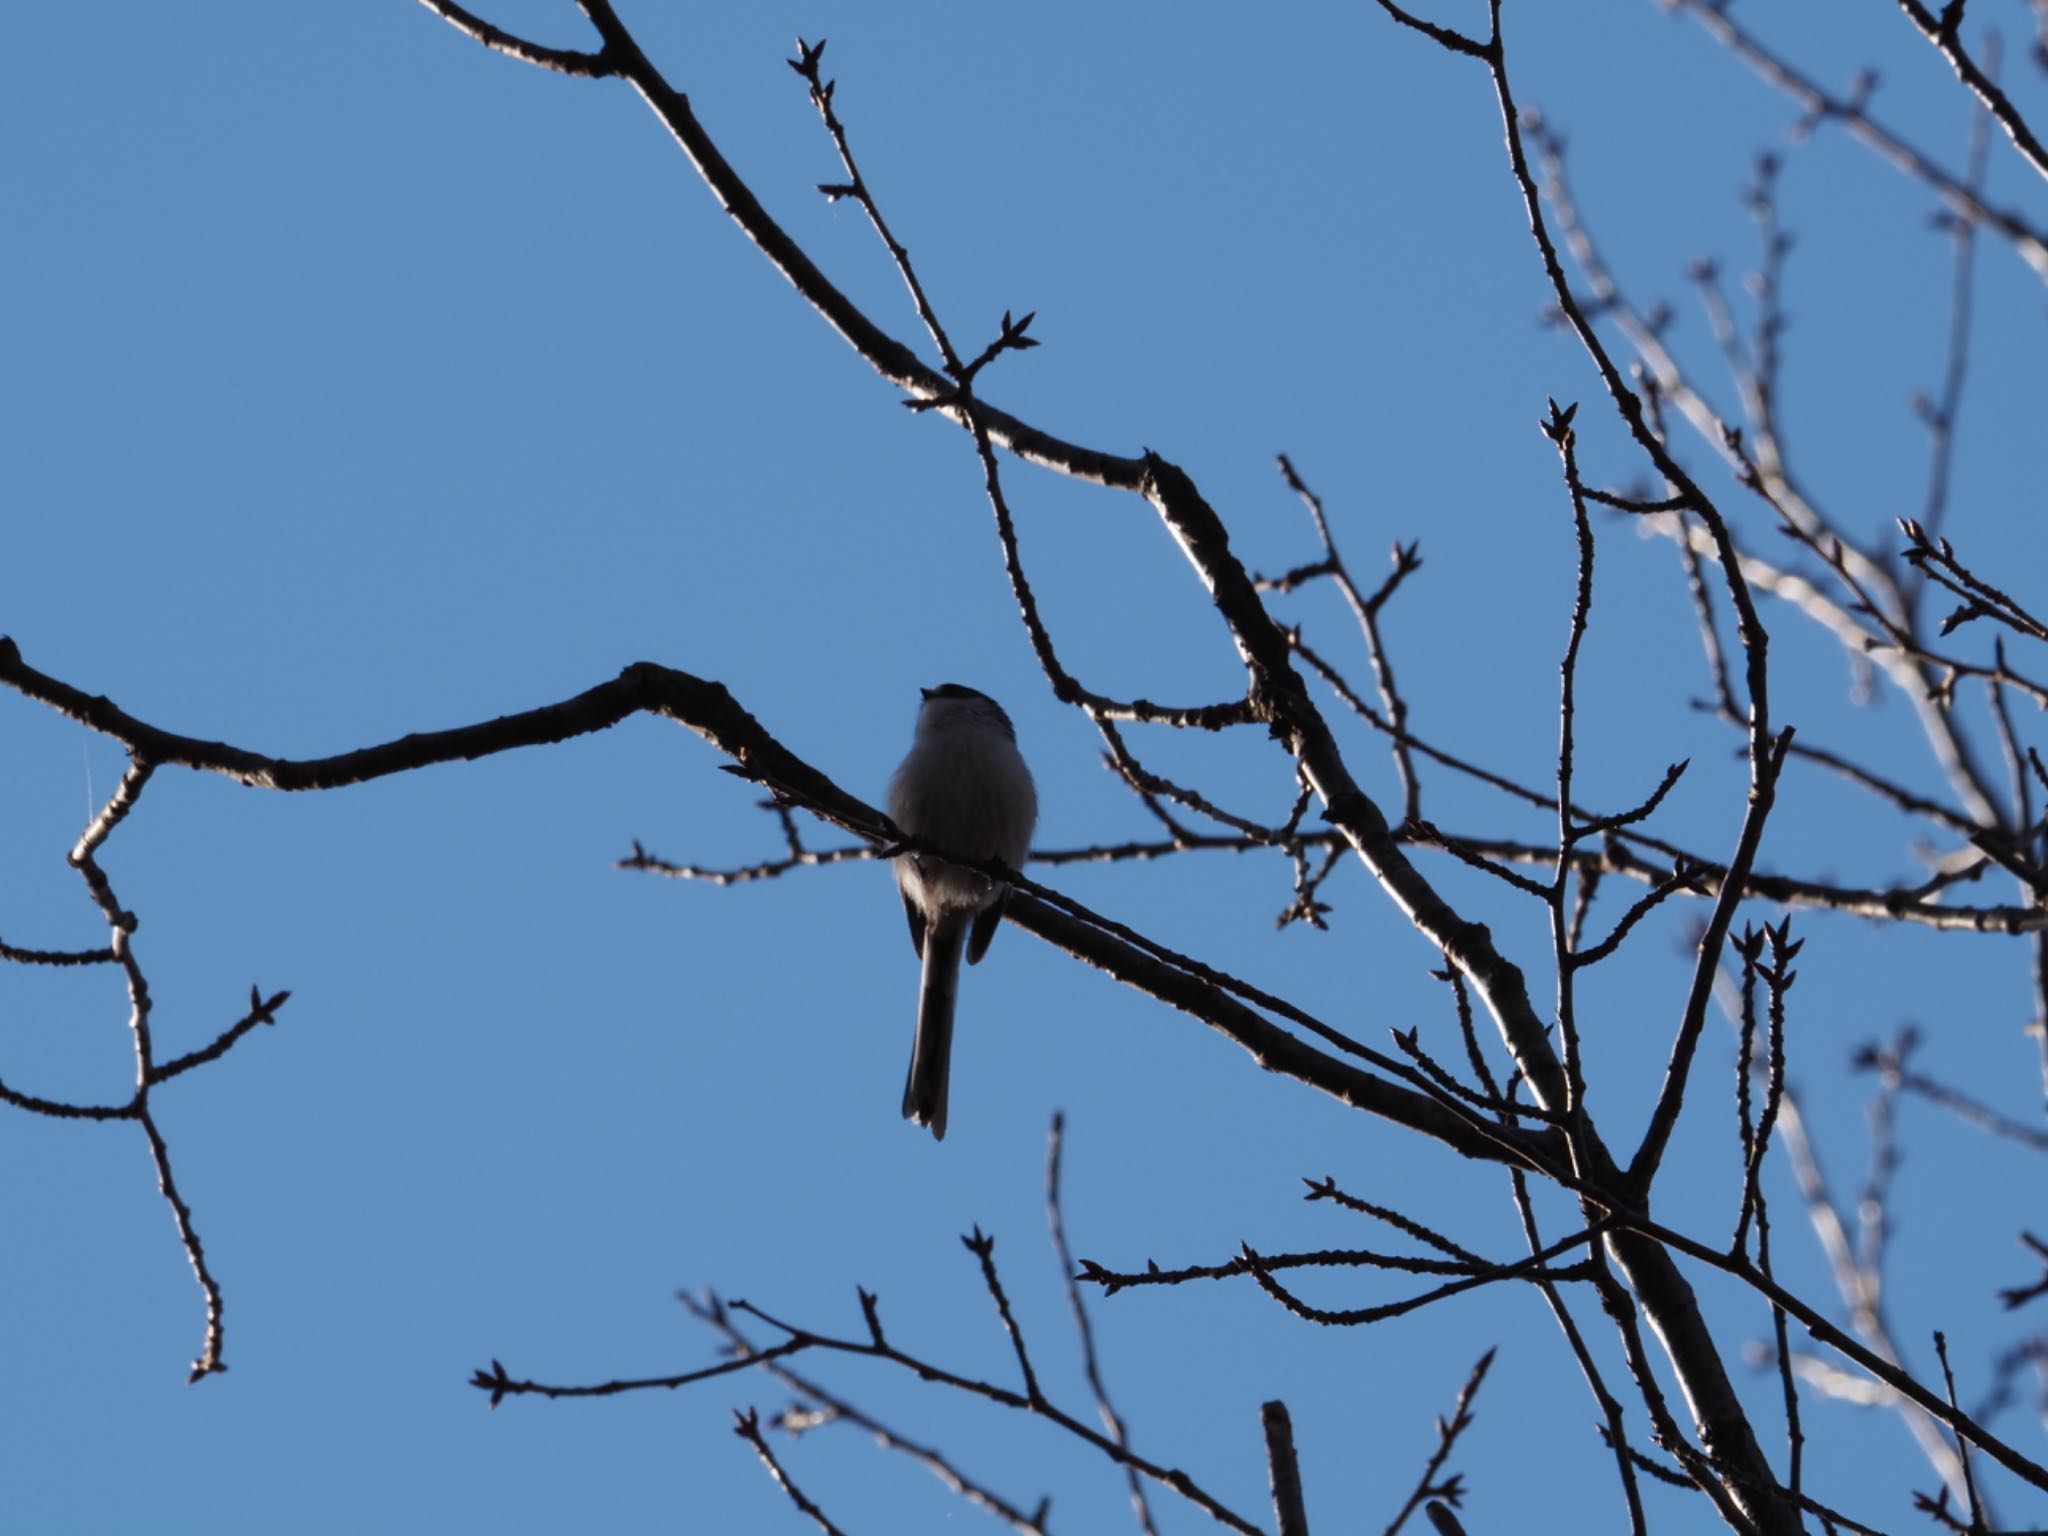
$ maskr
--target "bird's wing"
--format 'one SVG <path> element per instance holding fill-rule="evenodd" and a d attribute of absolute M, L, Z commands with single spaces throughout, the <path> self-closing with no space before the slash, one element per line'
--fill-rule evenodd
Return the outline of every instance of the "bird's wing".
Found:
<path fill-rule="evenodd" d="M 907 893 L 901 893 L 915 952 L 921 960 L 923 955 L 926 924 L 924 917 Z M 984 942 L 981 947 L 986 947 Z"/>
<path fill-rule="evenodd" d="M 991 904 L 976 915 L 970 934 L 966 955 L 970 964 L 978 964 L 989 947 L 999 926 L 1010 895 L 1010 888 L 1006 885 Z"/>

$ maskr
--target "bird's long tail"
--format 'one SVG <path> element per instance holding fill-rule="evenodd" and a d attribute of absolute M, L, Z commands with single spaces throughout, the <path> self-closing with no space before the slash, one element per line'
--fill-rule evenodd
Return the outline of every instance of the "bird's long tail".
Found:
<path fill-rule="evenodd" d="M 966 934 L 964 924 L 935 924 L 925 933 L 917 1028 L 902 1108 L 903 1115 L 914 1123 L 929 1127 L 936 1139 L 943 1139 L 946 1131 L 950 1058 L 958 977 Z"/>

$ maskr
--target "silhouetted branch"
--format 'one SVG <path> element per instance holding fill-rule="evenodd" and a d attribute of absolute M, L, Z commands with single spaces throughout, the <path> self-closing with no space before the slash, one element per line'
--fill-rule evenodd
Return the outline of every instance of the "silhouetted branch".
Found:
<path fill-rule="evenodd" d="M 421 0 L 428 9 L 486 48 L 540 68 L 583 78 L 603 78 L 617 72 L 606 51 L 587 52 L 549 47 L 526 40 L 484 21 L 453 0 Z"/>
<path fill-rule="evenodd" d="M 1092 1324 L 1076 1280 L 1075 1265 L 1065 1232 L 1061 1181 L 1065 1115 L 1056 1112 L 1051 1123 L 1047 1149 L 1046 1198 L 1050 1235 L 1082 1353 L 1084 1373 L 1106 1433 L 1118 1447 L 1128 1447 L 1128 1437 L 1124 1422 L 1113 1406 L 1100 1371 Z M 1134 1516 L 1142 1536 L 1158 1536 L 1142 1481 L 1134 1469 L 1127 1465 L 1125 1469 Z"/>
<path fill-rule="evenodd" d="M 1207 1493 L 1184 1471 L 1166 1468 L 1139 1455 L 1069 1415 L 1042 1396 L 1028 1396 L 996 1384 L 961 1375 L 897 1348 L 883 1337 L 873 1296 L 861 1293 L 869 1337 L 854 1339 L 810 1331 L 779 1319 L 758 1306 L 738 1299 L 729 1303 L 729 1310 L 751 1316 L 785 1336 L 783 1342 L 701 1370 L 669 1377 L 611 1381 L 587 1386 L 549 1385 L 512 1378 L 495 1359 L 489 1371 L 478 1370 L 470 1384 L 491 1394 L 492 1407 L 511 1395 L 537 1395 L 554 1398 L 606 1396 L 635 1391 L 676 1388 L 758 1366 L 809 1350 L 878 1360 L 902 1368 L 927 1383 L 943 1386 L 1047 1420 L 1122 1465 L 1168 1488 L 1240 1536 L 1261 1536 L 1260 1530 Z"/>
<path fill-rule="evenodd" d="M 1943 1400 L 1913 1383 L 1914 1391 L 1903 1390 L 1912 1379 L 1899 1366 L 1900 1354 L 1892 1339 L 1882 1303 L 1882 1275 L 1860 1264 L 1840 1208 L 1830 1191 L 1805 1125 L 1805 1119 L 1797 1095 L 1787 1090 L 1781 1108 L 1782 1143 L 1792 1168 L 1811 1224 L 1827 1258 L 1834 1281 L 1855 1331 L 1866 1347 L 1860 1352 L 1842 1351 L 1877 1380 L 1875 1402 L 1896 1408 L 1921 1450 L 1946 1484 L 1961 1488 L 1960 1467 L 1935 1425 L 1939 1422 L 1961 1431 L 1964 1421 L 1945 1417 Z M 1799 1375 L 1811 1383 L 1817 1378 L 1802 1366 Z"/>
<path fill-rule="evenodd" d="M 1437 1477 L 1459 1438 L 1473 1421 L 1472 1403 L 1496 1355 L 1496 1348 L 1489 1348 L 1479 1357 L 1458 1394 L 1451 1417 L 1437 1419 L 1438 1443 L 1414 1489 L 1386 1530 L 1385 1536 L 1396 1536 L 1411 1514 L 1427 1501 L 1438 1500 L 1453 1508 L 1461 1507 L 1464 1491 L 1462 1474 L 1454 1474 L 1439 1483 Z"/>
<path fill-rule="evenodd" d="M 1956 1452 L 1961 1468 L 1970 1516 L 1970 1528 L 1973 1532 L 1985 1530 L 1987 1526 L 1985 1514 L 1979 1498 L 1967 1444 L 1961 1437 L 1956 1437 Z M 1945 1335 L 1937 1329 L 1934 1333 L 1934 1342 L 1941 1367 L 1948 1401 L 1952 1409 L 1958 1407 L 1953 1376 L 1949 1362 Z"/>
<path fill-rule="evenodd" d="M 1962 47 L 1959 27 L 1966 0 L 1947 0 L 1938 16 L 1921 0 L 1898 0 L 1901 8 L 1948 62 L 1958 76 L 2001 127 L 2021 155 L 2041 177 L 2048 177 L 2048 152 L 2020 111 L 1995 82 L 1995 62 L 1989 69 L 1979 66 Z"/>
<path fill-rule="evenodd" d="M 1774 800 L 1776 784 L 1793 733 L 1788 726 L 1775 740 L 1767 754 L 1754 762 L 1749 804 L 1730 866 L 1731 878 L 1723 884 L 1713 912 L 1699 942 L 1693 983 L 1647 1132 L 1628 1170 L 1631 1185 L 1645 1190 L 1656 1174 L 1682 1105 L 1692 1059 L 1703 1027 L 1723 942 L 1740 897 L 1741 883 L 1754 859 Z"/>
<path fill-rule="evenodd" d="M 1901 557 L 1931 580 L 1964 600 L 1964 605 L 1945 620 L 1940 630 L 1944 635 L 1973 618 L 1988 617 L 2028 638 L 2048 642 L 2048 627 L 2002 590 L 1988 582 L 1956 558 L 1950 540 L 1931 534 L 1913 519 L 1899 519 L 1899 525 L 1909 544 Z"/>
<path fill-rule="evenodd" d="M 219 1058 L 257 1026 L 275 1024 L 277 1011 L 291 997 L 289 990 L 276 992 L 267 999 L 261 997 L 258 989 L 252 986 L 249 1011 L 206 1046 L 152 1069 L 149 1080 L 153 1086 Z"/>
<path fill-rule="evenodd" d="M 1327 575 L 1334 581 L 1360 626 L 1380 700 L 1393 729 L 1390 734 L 1396 768 L 1402 787 L 1402 820 L 1413 820 L 1421 816 L 1420 783 L 1405 735 L 1409 707 L 1400 692 L 1378 622 L 1379 611 L 1421 563 L 1418 544 L 1394 545 L 1390 572 L 1371 596 L 1362 595 L 1336 546 L 1321 498 L 1306 485 L 1285 453 L 1276 459 L 1281 477 L 1308 510 L 1325 554 L 1322 560 L 1271 583 L 1256 581 L 1257 586 L 1285 592 L 1314 577 Z"/>
<path fill-rule="evenodd" d="M 1326 1250 L 1265 1256 L 1245 1244 L 1238 1257 L 1223 1264 L 1162 1270 L 1155 1263 L 1142 1272 L 1117 1272 L 1088 1259 L 1081 1262 L 1080 1279 L 1102 1285 L 1106 1297 L 1128 1287 L 1177 1284 L 1250 1275 L 1262 1290 L 1300 1317 L 1326 1325 L 1358 1326 L 1383 1321 L 1499 1280 L 1581 1280 L 1589 1276 L 1581 1266 L 1551 1267 L 1548 1261 L 1594 1240 L 1608 1226 L 1604 1221 L 1596 1227 L 1554 1243 L 1526 1259 L 1504 1264 L 1420 1258 L 1361 1250 Z M 1333 1310 L 1313 1307 L 1284 1289 L 1273 1277 L 1275 1272 L 1312 1267 L 1371 1268 L 1462 1277 L 1432 1289 L 1391 1303 L 1356 1309 Z"/>
<path fill-rule="evenodd" d="M 1262 1404 L 1261 1415 L 1278 1536 L 1308 1536 L 1308 1525 L 1304 1505 L 1302 1485 L 1290 1417 L 1283 1401 L 1273 1400 Z"/>
<path fill-rule="evenodd" d="M 1562 1293 L 1547 1278 L 1536 1281 L 1605 1420 L 1598 1428 L 1604 1440 L 1615 1452 L 1617 1472 L 1629 1516 L 1631 1536 L 1648 1536 L 1635 1470 L 1624 1440 L 1622 1405 L 1609 1388 Z M 1526 1177 L 1518 1170 L 1511 1172 L 1513 1196 L 1530 1253 L 1540 1251 L 1541 1240 Z"/>
<path fill-rule="evenodd" d="M 1930 531 L 1938 534 L 1948 510 L 1953 471 L 1955 435 L 1968 368 L 1971 323 L 1974 307 L 1974 274 L 1977 224 L 1975 218 L 1951 212 L 1946 215 L 1953 248 L 1951 269 L 1946 357 L 1941 383 L 1932 400 L 1917 396 L 1914 405 L 1928 431 L 1930 443 L 1928 481 L 1920 523 Z M 1974 193 L 1981 193 L 1988 165 L 1989 115 L 1981 110 L 1973 112 L 1964 183 Z M 1996 75 L 1998 50 L 1994 33 L 1987 51 L 1987 68 Z"/>
<path fill-rule="evenodd" d="M 772 1452 L 760 1430 L 757 1410 L 751 1408 L 735 1412 L 735 1433 L 752 1446 L 771 1476 L 782 1489 L 797 1510 L 830 1536 L 845 1536 L 844 1532 L 797 1486 Z"/>
<path fill-rule="evenodd" d="M 2007 1310 L 2013 1310 L 2044 1294 L 2048 1294 L 2048 1268 L 2044 1268 L 2043 1278 L 2031 1285 L 2004 1289 L 1997 1293 Z M 2019 1236 L 2019 1242 L 2048 1264 L 2048 1246 L 2030 1232 L 2022 1232 Z"/>
<path fill-rule="evenodd" d="M 901 1453 L 923 1466 L 955 1493 L 1013 1527 L 1022 1536 L 1047 1536 L 1044 1500 L 1035 1513 L 1025 1512 L 960 1471 L 954 1463 L 935 1448 L 907 1438 L 814 1381 L 776 1362 L 761 1365 L 763 1372 L 790 1387 L 805 1401 L 781 1414 L 774 1422 L 793 1438 L 825 1423 L 844 1422 L 869 1433 L 882 1448 Z M 677 1299 L 692 1315 L 721 1334 L 739 1357 L 757 1354 L 756 1346 L 731 1320 L 723 1303 L 709 1292 L 702 1300 L 680 1292 Z"/>
<path fill-rule="evenodd" d="M 0 941 L 0 960 L 23 964 L 63 967 L 110 963 L 116 959 L 113 950 L 107 947 L 92 950 L 58 951 L 16 947 Z"/>

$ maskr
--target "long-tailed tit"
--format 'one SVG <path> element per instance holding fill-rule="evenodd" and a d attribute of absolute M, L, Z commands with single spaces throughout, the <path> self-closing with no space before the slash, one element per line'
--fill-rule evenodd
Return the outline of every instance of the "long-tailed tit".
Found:
<path fill-rule="evenodd" d="M 889 792 L 889 813 L 902 831 L 961 858 L 1022 868 L 1038 810 L 1033 780 L 1016 746 L 1013 724 L 998 703 L 970 687 L 946 684 L 925 690 L 911 749 L 893 776 Z M 894 859 L 895 873 L 914 944 L 923 963 L 916 1035 L 902 1107 L 903 1115 L 943 1139 L 947 1125 L 948 1081 L 956 993 L 962 954 L 972 964 L 980 961 L 998 928 L 1010 887 L 994 879 L 927 853 L 906 853 Z"/>

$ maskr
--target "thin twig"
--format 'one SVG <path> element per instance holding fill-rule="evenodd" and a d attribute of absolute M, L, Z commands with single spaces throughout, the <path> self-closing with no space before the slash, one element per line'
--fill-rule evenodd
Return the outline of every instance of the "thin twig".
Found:
<path fill-rule="evenodd" d="M 1970 1530 L 1977 1533 L 1986 1529 L 1985 1515 L 1980 1502 L 1967 1445 L 1959 1435 L 1956 1441 L 1957 1456 L 1961 1466 L 1970 1515 Z M 1949 1363 L 1946 1338 L 1942 1331 L 1935 1330 L 1934 1340 L 1943 1375 L 1948 1401 L 1952 1409 L 1958 1407 L 1953 1374 Z"/>
<path fill-rule="evenodd" d="M 1120 1448 L 1128 1447 L 1127 1427 L 1113 1406 L 1100 1371 L 1092 1324 L 1076 1279 L 1076 1269 L 1065 1231 L 1061 1182 L 1064 1139 L 1064 1114 L 1055 1112 L 1047 1140 L 1046 1201 L 1051 1238 L 1081 1349 L 1085 1377 L 1096 1402 L 1098 1414 L 1111 1440 Z M 1143 1536 L 1158 1536 L 1143 1484 L 1135 1469 L 1126 1463 L 1125 1470 L 1134 1517 Z"/>
<path fill-rule="evenodd" d="M 1022 1536 L 1046 1536 L 1044 1500 L 1036 1513 L 1027 1512 L 970 1478 L 933 1446 L 910 1440 L 811 1379 L 776 1361 L 760 1366 L 765 1373 L 788 1386 L 805 1400 L 801 1410 L 793 1408 L 777 1421 L 792 1437 L 823 1422 L 845 1422 L 869 1433 L 882 1448 L 902 1453 L 921 1465 L 962 1498 L 1008 1524 Z M 679 1292 L 677 1299 L 692 1315 L 718 1331 L 741 1357 L 759 1353 L 752 1340 L 733 1323 L 723 1302 L 708 1292 L 702 1299 Z"/>
<path fill-rule="evenodd" d="M 1386 1530 L 1385 1536 L 1396 1536 L 1411 1514 L 1429 1500 L 1439 1500 L 1454 1508 L 1460 1507 L 1465 1491 L 1461 1474 L 1454 1474 L 1439 1484 L 1437 1477 L 1459 1438 L 1473 1421 L 1472 1403 L 1497 1353 L 1491 1346 L 1478 1359 L 1459 1392 L 1450 1418 L 1437 1420 L 1438 1442 L 1415 1487 Z"/>
<path fill-rule="evenodd" d="M 829 1536 L 845 1536 L 844 1532 L 799 1488 L 774 1455 L 759 1427 L 758 1410 L 750 1408 L 735 1412 L 735 1433 L 751 1445 L 773 1479 L 783 1490 L 797 1510 Z"/>

